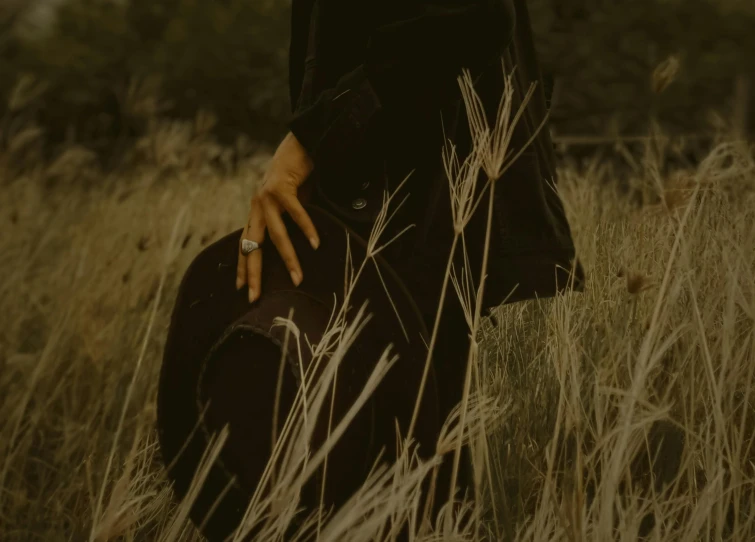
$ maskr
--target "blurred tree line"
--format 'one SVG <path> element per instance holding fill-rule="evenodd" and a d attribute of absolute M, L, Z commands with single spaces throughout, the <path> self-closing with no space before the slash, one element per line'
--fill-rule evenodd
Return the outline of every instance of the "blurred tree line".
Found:
<path fill-rule="evenodd" d="M 574 134 L 595 133 L 617 130 L 623 133 L 641 134 L 646 131 L 649 118 L 657 118 L 668 130 L 686 132 L 704 130 L 711 124 L 711 111 L 715 110 L 727 123 L 737 116 L 741 131 L 755 124 L 749 103 L 755 96 L 755 88 L 750 88 L 755 72 L 755 1 L 744 0 L 530 0 L 529 4 L 543 70 L 554 77 L 554 90 L 552 120 L 557 132 Z M 676 79 L 662 93 L 653 88 L 652 74 L 657 66 L 672 55 L 679 60 L 680 68 Z"/>
<path fill-rule="evenodd" d="M 59 0 L 54 16 L 41 17 L 50 0 L 6 0 L 0 8 L 0 144 L 6 144 L 21 124 L 36 123 L 53 152 L 58 144 L 77 142 L 103 154 L 116 154 L 133 142 L 155 117 L 193 119 L 201 108 L 217 116 L 216 135 L 224 143 L 241 136 L 273 142 L 280 136 L 288 114 L 287 61 L 290 0 Z M 747 87 L 755 74 L 755 3 L 750 0 L 529 0 L 543 70 L 553 85 L 553 123 L 556 133 L 603 134 L 611 128 L 625 132 L 643 132 L 650 117 L 658 117 L 670 130 L 698 130 L 707 125 L 711 109 L 753 117 L 746 98 L 755 94 Z M 652 91 L 651 74 L 657 64 L 673 53 L 682 60 L 679 75 L 663 94 Z"/>
<path fill-rule="evenodd" d="M 60 0 L 53 17 L 40 10 L 48 0 L 20 0 L 0 7 L 0 123 L 0 135 L 18 131 L 20 122 L 34 121 L 44 130 L 51 148 L 74 141 L 106 155 L 126 148 L 159 116 L 193 119 L 201 109 L 216 115 L 215 132 L 220 141 L 229 142 L 242 133 L 253 139 L 276 140 L 288 113 L 287 58 L 290 0 Z"/>

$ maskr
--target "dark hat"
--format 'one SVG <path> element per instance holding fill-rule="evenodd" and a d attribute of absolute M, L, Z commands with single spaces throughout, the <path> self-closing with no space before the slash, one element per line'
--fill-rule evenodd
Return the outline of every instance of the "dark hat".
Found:
<path fill-rule="evenodd" d="M 228 425 L 230 433 L 189 514 L 210 540 L 224 539 L 238 526 L 271 455 L 275 397 L 279 397 L 278 435 L 294 400 L 300 382 L 299 351 L 305 371 L 312 358 L 303 335 L 314 345 L 322 338 L 332 314 L 343 303 L 347 265 L 347 238 L 351 261 L 357 269 L 366 256 L 367 243 L 324 210 L 309 205 L 308 210 L 321 238 L 320 248 L 314 251 L 296 225 L 286 216 L 286 225 L 306 276 L 298 288 L 294 287 L 283 262 L 270 242 L 263 246 L 262 298 L 250 305 L 246 289 L 236 290 L 235 281 L 241 229 L 209 246 L 196 257 L 183 277 L 170 324 L 159 383 L 157 417 L 161 452 L 178 499 L 185 498 L 212 436 Z M 362 484 L 381 452 L 385 462 L 395 458 L 397 421 L 402 435 L 407 434 L 425 361 L 428 334 L 421 315 L 401 280 L 379 255 L 367 263 L 352 292 L 347 315 L 349 321 L 368 300 L 367 311 L 372 317 L 339 364 L 332 425 L 337 423 L 362 390 L 381 355 L 389 345 L 399 357 L 329 455 L 324 505 L 342 505 Z M 434 453 L 440 425 L 432 367 L 413 437 L 423 457 Z M 291 311 L 301 334 L 300 350 L 291 338 L 284 358 L 282 351 L 286 329 L 273 323 L 277 317 L 287 318 Z M 320 502 L 320 488 L 315 477 L 302 491 L 301 504 L 310 514 Z M 330 393 L 311 443 L 315 450 L 324 440 L 330 405 Z"/>

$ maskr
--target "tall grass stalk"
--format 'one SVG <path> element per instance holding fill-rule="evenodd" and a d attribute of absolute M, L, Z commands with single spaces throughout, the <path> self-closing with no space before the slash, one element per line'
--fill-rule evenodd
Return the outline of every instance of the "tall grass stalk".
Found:
<path fill-rule="evenodd" d="M 467 268 L 446 270 L 463 303 L 473 343 L 462 402 L 443 425 L 434 456 L 421 462 L 409 435 L 399 435 L 399 460 L 391 465 L 378 462 L 360 490 L 338 511 L 317 510 L 300 519 L 298 491 L 324 463 L 350 418 L 332 425 L 326 442 L 316 450 L 310 446 L 313 422 L 332 395 L 338 360 L 370 320 L 368 307 L 362 307 L 355 322 L 345 318 L 351 288 L 372 256 L 382 250 L 381 237 L 402 200 L 390 195 L 368 248 L 368 259 L 350 265 L 343 306 L 335 306 L 325 338 L 315 346 L 297 332 L 291 319 L 280 319 L 301 351 L 311 347 L 317 367 L 301 368 L 304 384 L 275 441 L 273 458 L 236 539 L 253 528 L 266 540 L 277 540 L 298 519 L 297 540 L 391 540 L 408 524 L 411 540 L 480 540 L 484 538 L 523 541 L 636 540 L 641 532 L 656 541 L 718 540 L 747 541 L 755 538 L 755 474 L 753 389 L 755 385 L 755 158 L 746 144 L 721 142 L 698 167 L 663 177 L 651 157 L 638 157 L 637 181 L 659 202 L 637 210 L 598 179 L 600 168 L 561 170 L 559 185 L 580 256 L 589 274 L 585 293 L 501 307 L 490 322 L 480 317 L 481 281 L 474 287 Z M 0 540 L 200 540 L 187 518 L 188 503 L 174 504 L 154 440 L 155 389 L 170 310 L 182 275 L 197 251 L 236 226 L 264 157 L 242 164 L 238 172 L 220 176 L 198 160 L 169 161 L 164 153 L 145 158 L 139 168 L 102 174 L 74 148 L 51 165 L 13 162 L 10 156 L 0 156 L 0 186 L 5 234 L 0 245 Z M 495 126 L 477 132 L 476 152 L 461 162 L 450 149 L 444 154 L 457 226 L 479 205 L 516 154 L 480 151 L 504 148 L 503 105 Z M 421 507 L 421 483 L 435 476 L 441 456 L 467 445 L 473 451 L 475 491 L 473 502 L 435 495 L 449 501 L 432 521 Z M 172 156 L 202 155 L 201 142 L 162 125 L 144 146 L 161 140 Z M 671 427 L 683 436 L 682 446 L 662 450 L 653 469 L 637 466 L 637 457 L 657 452 L 655 427 L 673 443 Z M 375 354 L 376 371 L 350 412 L 357 411 L 394 361 L 390 351 Z M 192 486 L 192 496 L 226 436 L 222 432 L 210 448 Z M 473 199 L 480 169 L 489 184 Z M 459 234 L 453 250 L 466 250 L 464 236 Z M 471 92 L 466 98 L 473 120 L 475 103 Z M 183 208 L 187 219 L 175 223 Z"/>

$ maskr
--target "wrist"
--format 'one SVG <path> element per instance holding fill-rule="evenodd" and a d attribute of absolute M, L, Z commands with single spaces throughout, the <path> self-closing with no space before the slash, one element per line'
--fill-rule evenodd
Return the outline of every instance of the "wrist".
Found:
<path fill-rule="evenodd" d="M 301 157 L 302 162 L 305 167 L 308 174 L 313 170 L 314 164 L 312 158 L 309 154 L 307 150 L 301 143 L 293 133 L 289 131 L 286 136 L 290 143 L 296 150 L 297 154 Z"/>

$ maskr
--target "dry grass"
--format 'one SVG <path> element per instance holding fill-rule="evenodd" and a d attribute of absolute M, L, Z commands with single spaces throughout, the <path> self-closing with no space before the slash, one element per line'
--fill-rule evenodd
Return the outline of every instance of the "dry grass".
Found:
<path fill-rule="evenodd" d="M 592 171 L 563 171 L 561 188 L 580 254 L 588 270 L 588 290 L 582 294 L 503 307 L 491 321 L 479 322 L 479 312 L 469 306 L 470 323 L 481 326 L 479 349 L 472 356 L 467 407 L 456 414 L 467 423 L 450 423 L 438 442 L 441 450 L 453 450 L 462 439 L 472 446 L 479 489 L 476 506 L 436 522 L 437 536 L 417 526 L 419 539 L 636 540 L 641 527 L 651 540 L 751 540 L 755 535 L 753 519 L 755 347 L 755 161 L 751 150 L 740 144 L 722 143 L 699 168 L 671 179 L 659 179 L 650 151 L 639 180 L 659 197 L 655 208 L 633 209 L 608 190 Z M 182 508 L 173 506 L 157 455 L 154 431 L 154 399 L 165 330 L 181 274 L 200 248 L 237 227 L 265 156 L 240 164 L 235 173 L 221 175 L 206 166 L 225 152 L 204 138 L 205 117 L 192 125 L 157 125 L 140 147 L 142 168 L 100 176 L 84 152 L 73 148 L 53 165 L 18 165 L 17 155 L 0 155 L 0 188 L 3 203 L 0 272 L 0 540 L 195 540 Z M 419 522 L 417 483 L 432 472 L 433 462 L 419 463 L 408 446 L 399 464 L 376 470 L 360 498 L 333 517 L 312 519 L 307 526 L 323 540 L 391 540 L 385 523 Z M 287 448 L 280 452 L 277 475 L 293 488 L 302 482 L 294 472 L 308 441 L 301 411 L 291 418 Z M 664 486 L 649 483 L 635 456 L 655 443 L 655 426 L 685 437 L 683 448 L 663 449 L 655 474 L 667 480 Z M 249 517 L 276 506 L 276 519 L 264 528 L 273 540 L 293 510 L 280 504 L 296 496 L 281 490 L 258 495 Z M 337 322 L 333 348 L 344 348 L 362 323 Z M 299 402 L 299 409 L 317 408 L 330 384 L 324 382 L 307 391 L 313 402 Z M 492 152 L 475 166 L 499 171 L 504 153 Z M 29 148 L 34 132 L 21 131 L 13 151 Z M 325 457 L 314 450 L 307 471 Z M 391 365 L 385 356 L 375 377 Z M 498 132 L 491 142 L 501 144 L 506 135 Z"/>

